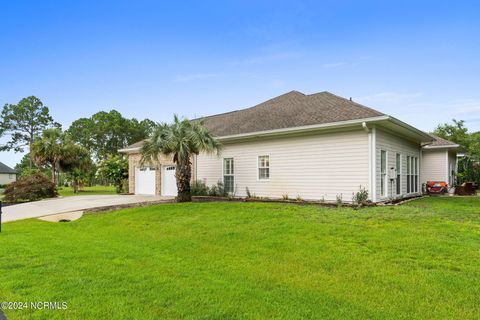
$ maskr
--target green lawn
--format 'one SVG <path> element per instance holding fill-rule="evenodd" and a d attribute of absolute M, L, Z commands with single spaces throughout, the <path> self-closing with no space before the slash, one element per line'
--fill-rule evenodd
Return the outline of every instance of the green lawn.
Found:
<path fill-rule="evenodd" d="M 167 204 L 85 216 L 78 221 L 67 223 L 53 223 L 31 220 L 5 224 L 0 235 L 0 301 L 67 301 L 69 309 L 62 311 L 5 311 L 8 319 L 269 319 L 478 319 L 480 312 L 480 198 L 426 198 L 397 207 L 379 207 L 360 210 L 295 205 L 248 203 L 213 203 Z"/>
<path fill-rule="evenodd" d="M 69 187 L 62 187 L 58 188 L 59 196 L 68 196 L 89 195 L 103 195 L 116 194 L 115 187 L 113 186 L 94 186 L 90 187 L 85 187 L 77 193 L 73 193 L 73 188 Z"/>

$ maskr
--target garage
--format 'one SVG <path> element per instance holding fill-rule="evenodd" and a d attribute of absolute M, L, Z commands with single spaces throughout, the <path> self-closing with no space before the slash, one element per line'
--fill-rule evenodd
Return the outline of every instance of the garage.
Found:
<path fill-rule="evenodd" d="M 177 196 L 177 190 L 175 172 L 176 172 L 176 168 L 173 164 L 168 166 L 164 166 L 162 172 L 162 193 L 160 193 L 164 196 Z"/>
<path fill-rule="evenodd" d="M 137 167 L 135 173 L 136 180 L 135 183 L 135 194 L 144 195 L 155 195 L 156 177 L 156 167 Z"/>

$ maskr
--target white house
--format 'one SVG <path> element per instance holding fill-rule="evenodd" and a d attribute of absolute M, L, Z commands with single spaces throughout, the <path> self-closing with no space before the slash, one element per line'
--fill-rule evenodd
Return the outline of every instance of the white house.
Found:
<path fill-rule="evenodd" d="M 0 185 L 5 185 L 10 183 L 16 181 L 16 172 L 15 170 L 0 162 Z"/>
<path fill-rule="evenodd" d="M 429 180 L 451 180 L 449 174 L 456 169 L 454 154 L 458 146 L 438 139 L 395 118 L 352 101 L 327 92 L 306 95 L 295 90 L 249 108 L 203 118 L 205 125 L 225 145 L 220 157 L 202 154 L 193 158 L 193 180 L 202 180 L 209 186 L 221 181 L 234 196 L 245 197 L 247 188 L 257 196 L 277 198 L 287 195 L 292 198 L 299 196 L 304 199 L 334 201 L 340 196 L 345 201 L 352 201 L 352 194 L 358 192 L 361 187 L 368 190 L 370 199 L 375 203 L 395 198 L 416 196 L 421 193 L 422 184 Z M 175 167 L 170 157 L 165 157 L 158 163 L 140 166 L 142 141 L 119 151 L 129 154 L 129 180 L 130 192 L 143 194 L 176 195 L 175 178 Z M 437 160 L 434 154 L 442 149 L 446 163 Z M 440 144 L 451 144 L 451 146 L 439 148 Z M 445 175 L 436 175 L 436 171 L 442 171 Z"/>

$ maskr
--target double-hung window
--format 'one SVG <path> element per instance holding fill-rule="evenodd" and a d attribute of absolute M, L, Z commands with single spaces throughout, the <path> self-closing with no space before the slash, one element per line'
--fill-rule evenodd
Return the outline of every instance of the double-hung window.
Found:
<path fill-rule="evenodd" d="M 398 153 L 396 155 L 396 194 L 399 195 L 402 193 L 401 186 L 401 155 L 402 154 Z"/>
<path fill-rule="evenodd" d="M 269 180 L 270 176 L 270 168 L 269 155 L 261 155 L 263 156 L 258 156 L 258 179 L 261 180 Z"/>
<path fill-rule="evenodd" d="M 380 191 L 382 196 L 387 196 L 387 182 L 386 184 L 387 174 L 386 170 L 387 168 L 387 153 L 385 150 L 381 150 L 380 153 L 380 161 L 381 167 L 380 174 L 381 172 Z"/>
<path fill-rule="evenodd" d="M 234 159 L 232 158 L 224 158 L 223 171 L 224 184 L 225 192 L 231 194 L 235 193 L 234 192 Z"/>
<path fill-rule="evenodd" d="M 418 192 L 418 182 L 419 180 L 418 176 L 419 172 L 418 167 L 418 158 L 416 157 L 407 156 L 407 193 L 411 193 Z"/>

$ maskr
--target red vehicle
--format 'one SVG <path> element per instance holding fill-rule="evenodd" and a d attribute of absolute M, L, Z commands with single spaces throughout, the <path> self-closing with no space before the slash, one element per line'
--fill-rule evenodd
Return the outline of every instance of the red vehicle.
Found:
<path fill-rule="evenodd" d="M 426 187 L 429 194 L 446 194 L 448 191 L 448 185 L 446 182 L 442 181 L 427 181 Z"/>

